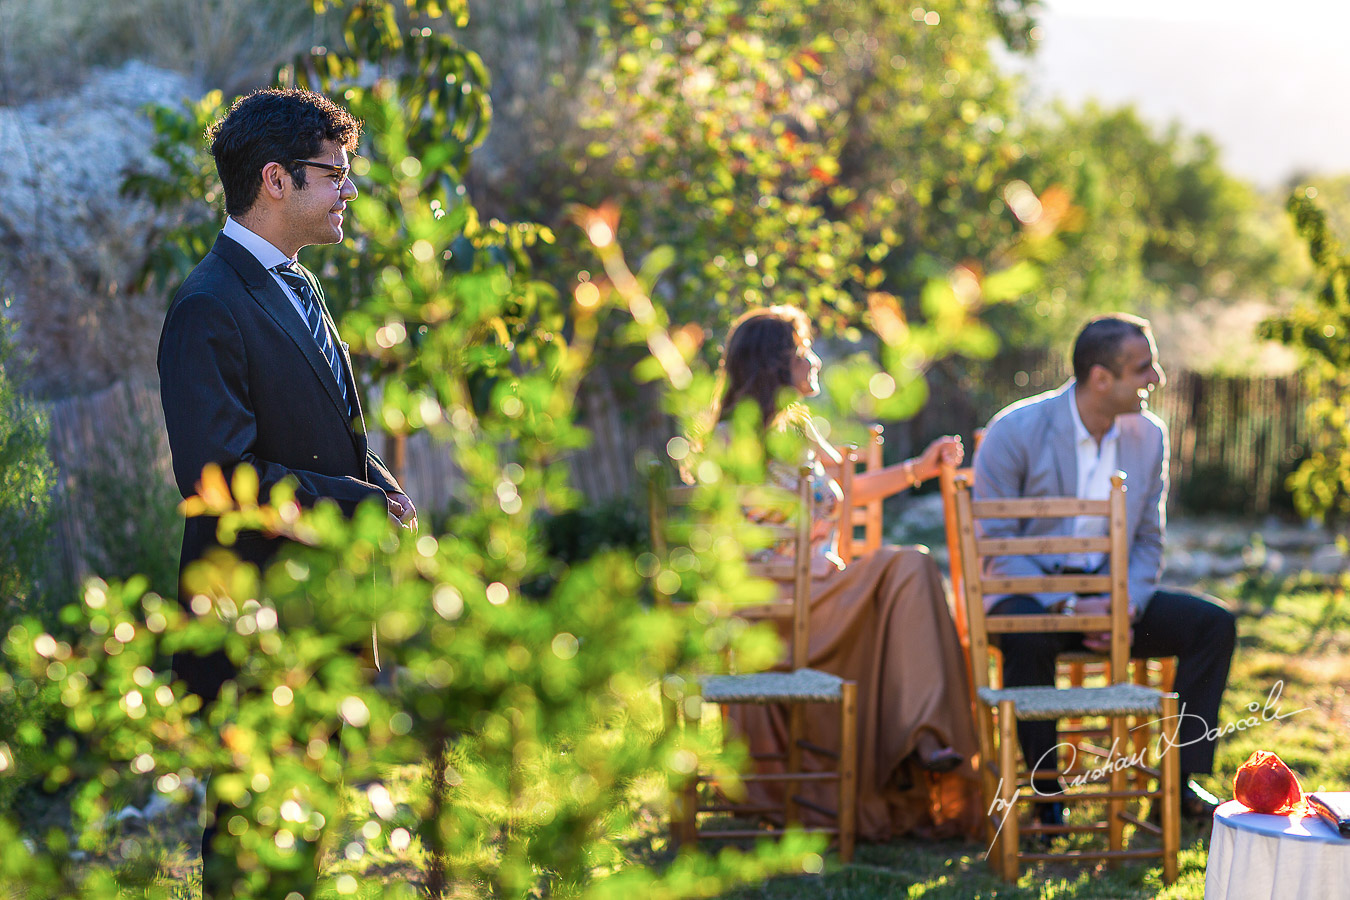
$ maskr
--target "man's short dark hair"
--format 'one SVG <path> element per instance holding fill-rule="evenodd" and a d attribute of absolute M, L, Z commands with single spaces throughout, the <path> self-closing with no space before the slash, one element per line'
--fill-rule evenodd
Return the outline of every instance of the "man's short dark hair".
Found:
<path fill-rule="evenodd" d="M 1088 322 L 1083 328 L 1075 342 L 1072 357 L 1074 376 L 1080 382 L 1085 381 L 1094 365 L 1101 365 L 1118 376 L 1120 357 L 1124 343 L 1132 337 L 1143 337 L 1152 341 L 1151 330 L 1148 321 L 1136 316 L 1120 313 L 1098 316 Z"/>
<path fill-rule="evenodd" d="M 206 135 L 223 185 L 227 214 L 236 217 L 249 212 L 262 187 L 261 171 L 268 162 L 277 162 L 287 169 L 298 189 L 305 188 L 307 167 L 294 163 L 295 159 L 308 159 L 319 153 L 325 140 L 335 142 L 351 153 L 356 149 L 362 124 L 344 109 L 320 94 L 300 89 L 267 89 L 257 91 L 237 100 L 222 119 L 209 128 Z"/>

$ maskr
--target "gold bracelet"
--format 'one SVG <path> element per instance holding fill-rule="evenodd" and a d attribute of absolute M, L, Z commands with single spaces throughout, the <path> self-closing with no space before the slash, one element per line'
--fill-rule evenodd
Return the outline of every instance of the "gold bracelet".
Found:
<path fill-rule="evenodd" d="M 909 479 L 911 489 L 917 487 L 919 482 L 915 474 L 913 459 L 909 459 L 904 462 L 902 467 Z"/>

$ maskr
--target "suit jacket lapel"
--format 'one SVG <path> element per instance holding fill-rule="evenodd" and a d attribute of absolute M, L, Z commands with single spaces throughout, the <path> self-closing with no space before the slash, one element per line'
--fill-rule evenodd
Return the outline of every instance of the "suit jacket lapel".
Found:
<path fill-rule="evenodd" d="M 1070 380 L 1061 390 L 1053 408 L 1049 443 L 1060 482 L 1059 487 L 1060 496 L 1072 497 L 1077 496 L 1078 484 L 1076 438 L 1071 411 L 1069 405 L 1074 402 L 1073 380 Z"/>
<path fill-rule="evenodd" d="M 341 414 L 349 429 L 355 435 L 335 378 L 322 351 L 280 286 L 255 257 L 236 242 L 221 234 L 212 250 L 222 257 L 238 273 L 250 295 L 263 309 L 290 337 L 322 383 L 331 401 Z M 327 311 L 321 303 L 322 311 L 327 321 Z M 346 364 L 350 372 L 350 359 Z"/>

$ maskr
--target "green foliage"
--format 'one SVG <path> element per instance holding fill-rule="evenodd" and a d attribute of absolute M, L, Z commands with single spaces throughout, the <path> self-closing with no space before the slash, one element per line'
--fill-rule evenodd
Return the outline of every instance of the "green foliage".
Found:
<path fill-rule="evenodd" d="M 428 369 L 427 394 L 446 411 L 429 428 L 455 445 L 468 496 L 483 500 L 458 512 L 441 535 L 393 533 L 383 508 L 368 505 L 348 522 L 330 505 L 302 513 L 284 487 L 259 506 L 256 475 L 241 468 L 228 486 L 218 470 L 207 469 L 188 513 L 220 514 L 224 542 L 246 527 L 287 536 L 296 541 L 265 574 L 222 554 L 193 568 L 186 583 L 201 616 L 184 617 L 137 577 L 124 583 L 92 581 L 65 619 L 79 639 L 61 642 L 31 621 L 12 628 L 3 647 L 12 682 L 0 686 L 0 703 L 38 687 L 58 693 L 60 717 L 82 740 L 59 742 L 48 755 L 48 783 L 74 786 L 75 846 L 95 848 L 116 798 L 138 778 L 153 777 L 157 790 L 183 801 L 187 779 L 211 772 L 213 790 L 234 807 L 225 824 L 240 834 L 251 896 L 306 860 L 294 847 L 339 816 L 341 777 L 363 784 L 399 767 L 429 765 L 427 793 L 401 808 L 375 803 L 376 844 L 415 837 L 428 863 L 427 887 L 436 895 L 446 885 L 499 895 L 609 896 L 632 889 L 684 896 L 812 863 L 817 843 L 802 839 L 747 857 L 731 854 L 718 863 L 684 856 L 661 876 L 633 865 L 620 841 L 632 828 L 634 786 L 674 780 L 715 748 L 665 728 L 656 689 L 670 673 L 716 667 L 715 649 L 738 642 L 736 623 L 646 606 L 641 582 L 667 571 L 701 598 L 734 594 L 744 566 L 736 543 L 718 542 L 717 566 L 674 569 L 632 552 L 607 551 L 566 565 L 548 596 L 527 600 L 521 585 L 552 563 L 541 548 L 539 513 L 567 506 L 568 494 L 547 463 L 580 440 L 569 405 L 586 363 L 584 347 L 555 334 L 538 349 L 540 365 L 502 377 L 482 410 L 461 387 L 466 376 L 499 369 L 493 357 L 460 352 L 508 296 L 442 320 L 422 348 L 442 363 Z M 0 859 L 0 875 L 43 889 L 107 896 L 100 874 L 70 863 L 71 840 L 52 832 L 35 853 L 18 844 Z M 225 650 L 241 669 L 236 689 L 204 711 L 168 682 L 162 656 L 184 648 Z M 398 674 L 393 688 L 377 688 L 346 648 L 358 644 L 375 627 L 386 666 Z M 425 303 L 443 302 L 455 286 L 439 282 L 442 267 L 412 268 L 404 278 L 430 290 Z M 440 220 L 424 205 L 410 229 L 432 235 Z M 360 896 L 413 896 L 412 890 L 369 884 Z M 20 731 L 7 744 L 37 747 L 42 733 Z M 722 528 L 746 529 L 738 513 Z M 341 727 L 341 751 L 330 738 Z"/>
<path fill-rule="evenodd" d="M 1308 455 L 1287 481 L 1301 515 L 1340 520 L 1350 511 L 1350 417 L 1346 416 L 1350 398 L 1350 344 L 1345 339 L 1350 332 L 1350 261 L 1328 227 L 1326 215 L 1313 200 L 1316 190 L 1294 191 L 1287 206 L 1299 236 L 1306 242 L 1319 285 L 1313 298 L 1297 305 L 1287 313 L 1262 323 L 1261 334 L 1302 351 L 1309 363 L 1304 370 L 1313 390 L 1305 414 L 1312 435 Z"/>
<path fill-rule="evenodd" d="M 88 544 L 84 562 L 90 570 L 108 578 L 124 579 L 139 574 L 147 578 L 149 589 L 170 597 L 177 592 L 178 564 L 183 528 L 178 506 L 180 498 L 168 472 L 146 468 L 147 462 L 158 459 L 162 451 L 158 435 L 152 433 L 148 424 L 138 421 L 124 438 L 108 441 L 101 455 L 67 471 L 67 493 L 79 506 L 78 516 L 86 523 Z M 41 619 L 51 628 L 56 617 L 49 614 Z"/>
<path fill-rule="evenodd" d="M 644 254 L 666 244 L 667 281 L 674 319 L 716 327 L 746 304 L 764 303 L 769 296 L 798 298 L 813 315 L 837 306 L 846 315 L 855 311 L 844 285 L 863 274 L 854 270 L 863 253 L 861 234 L 827 212 L 838 171 L 836 137 L 816 131 L 824 112 L 816 99 L 801 103 L 795 96 L 819 90 L 820 50 L 828 39 L 803 40 L 806 16 L 799 4 L 682 3 L 620 3 L 614 10 L 614 68 L 608 71 L 588 123 L 594 137 L 586 155 L 573 160 L 577 183 L 586 184 L 599 174 L 603 191 L 619 191 L 625 207 L 636 212 L 619 238 Z M 594 204 L 604 195 L 578 197 Z M 845 190 L 833 199 L 848 202 Z"/>
<path fill-rule="evenodd" d="M 650 549 L 649 527 L 645 511 L 626 500 L 613 500 L 602 503 L 566 511 L 549 518 L 543 525 L 549 554 L 564 562 L 587 559 L 604 550 L 612 548 L 624 548 L 640 550 Z"/>
<path fill-rule="evenodd" d="M 1031 125 L 1026 136 L 1027 156 L 1018 167 L 1024 179 L 1041 193 L 1056 187 L 1066 191 L 1076 208 L 1062 255 L 1047 264 L 1044 285 L 1026 309 L 1037 314 L 1015 322 L 999 319 L 1000 330 L 1013 340 L 1056 338 L 1066 342 L 1086 317 L 1115 309 L 1147 313 L 1209 298 L 1274 300 L 1281 289 L 1297 286 L 1302 276 L 1289 262 L 1293 236 L 1250 186 L 1223 171 L 1217 146 L 1206 136 L 1185 135 L 1175 123 L 1161 132 L 1144 122 L 1132 108 L 1104 109 L 1090 103 L 1079 111 L 1057 108 Z"/>
<path fill-rule="evenodd" d="M 1004 125 L 1011 115 L 1010 85 L 994 68 L 987 45 L 1000 34 L 996 14 L 983 6 L 945 1 L 917 19 L 882 2 L 618 3 L 600 30 L 598 78 L 571 78 L 565 99 L 582 113 L 582 131 L 573 140 L 551 143 L 509 180 L 528 186 L 501 201 L 513 213 L 548 221 L 566 201 L 598 207 L 610 199 L 627 211 L 619 241 L 643 263 L 665 271 L 661 296 L 673 320 L 717 333 L 746 306 L 788 301 L 805 307 L 823 333 L 857 338 L 870 291 L 883 290 L 904 298 L 904 313 L 918 317 L 923 286 L 957 261 L 1001 253 L 1015 240 L 1021 226 L 1008 212 L 989 208 L 1004 187 L 1014 149 Z M 556 284 L 587 267 L 586 250 L 569 241 L 542 264 Z M 1005 26 L 1027 28 L 1024 3 L 999 4 Z"/>
<path fill-rule="evenodd" d="M 153 106 L 147 110 L 156 132 L 151 154 L 166 166 L 167 173 L 132 173 L 121 186 L 123 194 L 148 198 L 161 210 L 172 217 L 163 238 L 151 242 L 145 265 L 138 279 L 141 289 L 157 288 L 171 297 L 174 288 L 210 249 L 220 226 L 216 210 L 223 210 L 224 195 L 213 161 L 204 144 L 204 136 L 209 125 L 223 114 L 223 92 L 214 90 L 180 108 Z"/>
<path fill-rule="evenodd" d="M 24 615 L 40 613 L 44 573 L 48 573 L 51 533 L 51 493 L 55 484 L 55 471 L 47 451 L 48 425 L 39 408 L 21 394 L 14 377 L 18 362 L 12 324 L 0 321 L 0 598 L 5 598 L 0 613 L 0 630 Z"/>
<path fill-rule="evenodd" d="M 18 362 L 12 324 L 0 321 L 0 599 L 0 633 L 24 616 L 47 615 L 56 567 L 51 564 L 52 517 L 51 500 L 56 474 L 47 451 L 48 425 L 40 410 L 20 394 L 14 375 Z M 8 703 L 0 704 L 0 735 L 40 732 L 47 717 L 39 687 L 31 684 Z M 8 809 L 16 792 L 30 781 L 40 750 L 21 748 L 16 751 L 0 748 L 0 810 Z M 9 678 L 0 666 L 0 687 Z"/>

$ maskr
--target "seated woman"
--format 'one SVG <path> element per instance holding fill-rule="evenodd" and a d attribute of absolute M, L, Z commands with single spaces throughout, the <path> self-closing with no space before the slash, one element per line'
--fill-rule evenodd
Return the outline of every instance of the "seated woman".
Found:
<path fill-rule="evenodd" d="M 816 462 L 809 665 L 857 682 L 859 707 L 858 836 L 879 842 L 908 833 L 938 837 L 971 832 L 979 818 L 979 794 L 973 760 L 976 749 L 964 660 L 939 571 L 925 549 L 886 547 L 843 566 L 829 554 L 839 489 Z M 843 458 L 815 431 L 797 399 L 818 394 L 820 361 L 811 348 L 810 323 L 803 312 L 793 307 L 777 306 L 744 313 L 731 327 L 723 361 L 725 389 L 717 415 L 721 432 L 740 401 L 757 403 L 765 430 L 799 428 L 818 457 L 838 461 Z M 904 490 L 937 475 L 940 461 L 960 462 L 963 452 L 959 438 L 943 437 L 930 444 L 918 458 L 854 477 L 852 503 L 860 504 Z M 780 707 L 734 706 L 730 714 L 754 754 L 783 752 L 787 732 L 786 716 Z M 808 707 L 806 733 L 814 743 L 837 746 L 837 714 L 832 708 Z M 769 463 L 770 479 L 788 486 L 796 485 L 796 467 L 782 462 Z M 804 784 L 802 793 L 819 804 L 832 806 L 827 787 L 814 797 L 813 784 Z M 755 782 L 750 796 L 773 788 Z"/>

